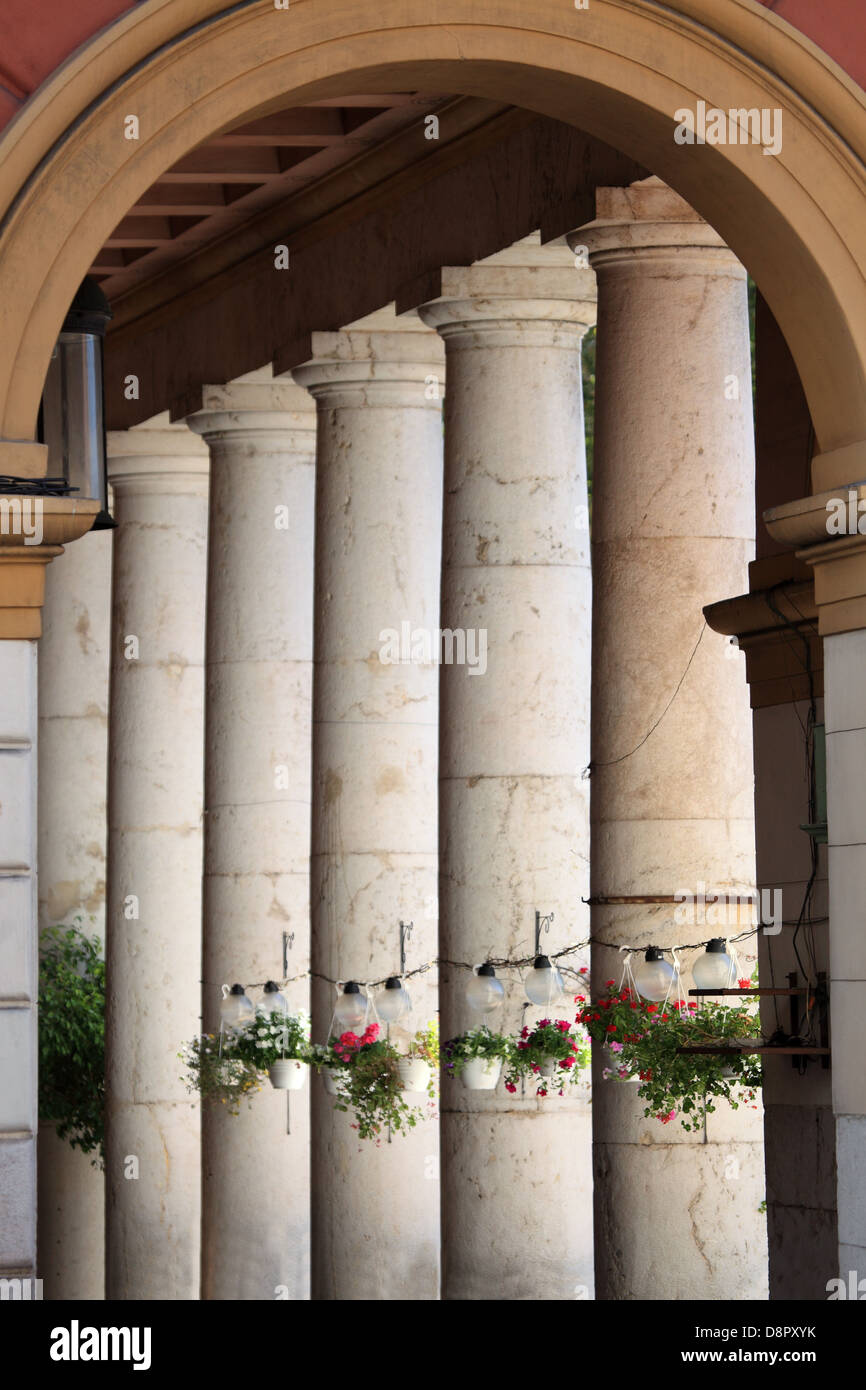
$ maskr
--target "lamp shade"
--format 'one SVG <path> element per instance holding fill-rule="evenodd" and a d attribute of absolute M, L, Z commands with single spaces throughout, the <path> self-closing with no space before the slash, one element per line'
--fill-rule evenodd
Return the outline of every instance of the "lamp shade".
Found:
<path fill-rule="evenodd" d="M 271 1014 L 278 1012 L 288 1013 L 288 1001 L 280 991 L 275 981 L 268 981 L 264 987 L 264 995 L 259 1007 L 265 1012 Z"/>
<path fill-rule="evenodd" d="M 527 974 L 524 980 L 524 986 L 527 997 L 533 1004 L 544 1007 L 556 1001 L 562 993 L 564 986 L 562 976 L 547 956 L 540 955 L 535 958 L 533 967 Z"/>
<path fill-rule="evenodd" d="M 384 989 L 376 996 L 376 1009 L 380 1018 L 387 1024 L 395 1023 L 411 1011 L 411 999 L 409 993 L 403 986 L 400 977 L 390 977 L 386 982 Z"/>
<path fill-rule="evenodd" d="M 220 1009 L 222 1023 L 225 1028 L 240 1028 L 255 1018 L 255 1010 L 251 1001 L 245 993 L 244 988 L 241 984 L 235 983 L 228 994 L 222 1001 Z"/>
<path fill-rule="evenodd" d="M 495 976 L 495 971 L 492 965 L 484 963 L 471 978 L 466 988 L 466 999 L 471 1008 L 482 1014 L 492 1013 L 504 1001 L 504 986 Z"/>
<path fill-rule="evenodd" d="M 663 957 L 662 953 L 658 948 L 651 946 L 646 951 L 644 958 L 634 970 L 634 979 L 638 990 L 643 997 L 653 1002 L 661 1002 L 667 997 L 674 974 L 673 967 Z"/>
<path fill-rule="evenodd" d="M 710 941 L 707 945 L 705 952 L 696 959 L 693 965 L 692 972 L 695 985 L 698 989 L 724 989 L 730 986 L 734 977 L 734 966 L 732 958 L 727 953 L 725 940 L 718 938 Z"/>
<path fill-rule="evenodd" d="M 345 984 L 343 991 L 339 996 L 335 1008 L 335 1015 L 338 1022 L 348 1030 L 364 1023 L 366 1019 L 368 1003 L 367 999 L 356 982 L 350 981 Z"/>
<path fill-rule="evenodd" d="M 112 528 L 115 524 L 108 510 L 103 371 L 103 342 L 107 324 L 112 315 L 108 301 L 95 280 L 88 276 L 82 283 L 72 303 L 53 351 L 44 386 L 39 418 L 39 438 L 49 449 L 49 474 L 62 474 L 74 497 L 99 499 L 102 508 L 93 524 L 93 530 Z"/>

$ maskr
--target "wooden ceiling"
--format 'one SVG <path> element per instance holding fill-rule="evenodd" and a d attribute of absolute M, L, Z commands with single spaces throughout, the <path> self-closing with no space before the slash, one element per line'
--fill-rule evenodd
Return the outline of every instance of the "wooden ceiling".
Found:
<path fill-rule="evenodd" d="M 155 182 L 114 229 L 90 268 L 112 303 L 211 243 L 230 235 L 236 228 L 416 123 L 423 132 L 425 118 L 451 99 L 420 92 L 349 96 L 319 101 L 270 114 L 219 133 L 186 155 Z"/>

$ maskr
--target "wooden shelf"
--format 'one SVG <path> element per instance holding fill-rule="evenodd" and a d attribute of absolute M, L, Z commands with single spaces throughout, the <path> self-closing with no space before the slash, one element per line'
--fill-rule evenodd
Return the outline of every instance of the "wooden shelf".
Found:
<path fill-rule="evenodd" d="M 690 996 L 717 996 L 724 995 L 747 996 L 781 996 L 806 995 L 815 991 L 805 987 L 788 988 L 766 987 L 756 987 L 748 989 L 731 988 L 719 989 L 692 989 L 688 991 Z"/>
<path fill-rule="evenodd" d="M 830 1056 L 830 1047 L 805 1047 L 764 1045 L 760 1046 L 730 1047 L 723 1047 L 712 1045 L 697 1045 L 677 1048 L 677 1054 L 701 1054 L 731 1056 L 759 1054 L 763 1055 L 818 1056 Z"/>

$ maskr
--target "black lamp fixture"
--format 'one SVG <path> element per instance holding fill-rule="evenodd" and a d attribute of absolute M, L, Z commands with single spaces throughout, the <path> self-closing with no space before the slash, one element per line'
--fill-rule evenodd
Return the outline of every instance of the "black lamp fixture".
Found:
<path fill-rule="evenodd" d="M 108 511 L 108 492 L 104 403 L 103 348 L 107 324 L 112 315 L 108 301 L 96 281 L 88 276 L 81 284 L 64 321 L 47 373 L 39 415 L 39 440 L 48 446 L 50 471 L 61 474 L 66 485 L 65 491 L 77 497 L 98 499 L 101 507 L 91 529 L 100 531 L 117 525 Z"/>

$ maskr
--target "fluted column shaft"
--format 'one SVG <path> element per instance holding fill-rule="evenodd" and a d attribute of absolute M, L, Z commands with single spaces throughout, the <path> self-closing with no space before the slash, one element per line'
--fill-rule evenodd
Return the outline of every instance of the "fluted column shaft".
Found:
<path fill-rule="evenodd" d="M 476 651 L 486 646 L 485 666 L 445 665 L 442 670 L 440 736 L 440 957 L 474 964 L 493 957 L 532 956 L 535 910 L 555 915 L 545 949 L 556 950 L 585 934 L 588 869 L 588 793 L 580 774 L 588 759 L 590 586 L 580 340 L 595 316 L 594 277 L 564 249 L 521 244 L 467 270 L 442 269 L 441 298 L 418 311 L 445 338 L 447 373 L 442 628 L 476 634 Z M 590 1126 L 586 1092 L 538 1098 L 532 1085 L 522 1094 L 472 1092 L 448 1079 L 442 1103 L 443 1297 L 450 1299 L 567 1299 L 589 1295 L 592 1285 Z M 507 973 L 507 999 L 499 1017 L 483 1020 L 509 1033 L 546 1015 L 574 1019 L 570 994 L 557 1007 L 527 1012 L 519 975 Z M 482 1021 L 464 1004 L 468 971 L 449 966 L 442 979 L 442 1030 L 446 1038 Z"/>
<path fill-rule="evenodd" d="M 315 406 L 309 395 L 289 381 L 247 381 L 204 389 L 203 409 L 187 421 L 210 445 L 211 463 L 207 633 L 203 973 L 203 1014 L 206 1031 L 219 1031 L 220 984 L 283 978 L 284 934 L 293 943 L 286 953 L 290 977 L 303 973 L 309 965 L 309 850 L 312 653 Z M 203 1109 L 202 1297 L 214 1300 L 309 1298 L 309 1088 L 291 1095 L 289 1129 L 286 1094 L 267 1085 L 236 1117 L 213 1105 Z M 291 1010 L 309 1010 L 309 981 L 301 980 L 284 990 Z"/>
<path fill-rule="evenodd" d="M 592 892 L 597 897 L 730 891 L 755 885 L 755 857 L 751 716 L 741 670 L 721 636 L 703 628 L 702 606 L 746 587 L 747 565 L 754 552 L 754 459 L 746 272 L 714 231 L 671 190 L 654 178 L 627 190 L 599 190 L 598 219 L 568 239 L 587 248 L 600 286 L 593 497 Z M 701 1134 L 645 1117 L 635 1087 L 602 1081 L 597 1066 L 594 1107 L 597 1296 L 605 1299 L 766 1298 L 763 1150 L 760 1110 L 719 1105 Z M 621 944 L 669 947 L 739 930 L 678 922 L 670 906 L 600 906 L 593 908 L 593 949 L 594 995 L 622 974 Z"/>
<path fill-rule="evenodd" d="M 111 1299 L 194 1299 L 198 1297 L 200 1174 L 198 1103 L 184 1088 L 178 1050 L 199 1031 L 201 959 L 201 894 L 203 735 L 203 681 L 208 462 L 206 445 L 183 426 L 160 425 L 140 428 L 109 436 L 109 472 L 115 496 L 114 583 L 109 734 L 106 1075 L 106 1296 Z"/>
<path fill-rule="evenodd" d="M 414 921 L 408 965 L 435 957 L 438 670 L 434 661 L 394 661 L 388 633 L 438 629 L 442 456 L 441 402 L 442 350 L 437 338 L 413 318 L 399 320 L 385 309 L 338 334 L 314 334 L 314 359 L 293 374 L 316 397 L 319 410 L 316 518 L 316 588 L 311 893 L 313 970 L 334 979 L 378 980 L 399 970 L 399 920 Z M 439 1230 L 438 1147 L 435 1125 L 426 1122 L 390 1143 L 359 1142 L 348 1115 L 336 1111 L 318 1081 L 313 1095 L 313 1295 L 314 1299 L 437 1299 Z M 436 1015 L 435 971 L 410 983 L 414 1007 L 410 1028 L 419 1028 Z M 336 1000 L 333 985 L 313 980 L 314 1036 L 326 1037 Z"/>

